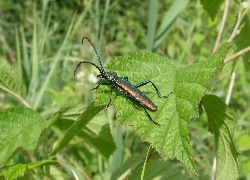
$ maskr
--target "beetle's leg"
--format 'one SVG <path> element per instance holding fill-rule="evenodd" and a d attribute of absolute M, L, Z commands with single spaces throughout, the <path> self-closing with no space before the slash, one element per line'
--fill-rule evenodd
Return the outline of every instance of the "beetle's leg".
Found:
<path fill-rule="evenodd" d="M 128 80 L 128 77 L 126 76 L 122 78 L 126 79 L 124 80 Z"/>
<path fill-rule="evenodd" d="M 149 114 L 146 109 L 144 105 L 140 103 L 142 106 L 150 121 L 152 121 L 155 125 L 160 126 L 160 124 L 154 121 Z"/>
<path fill-rule="evenodd" d="M 146 107 L 139 101 L 133 97 L 131 96 L 127 96 L 139 103 L 143 108 L 150 121 L 154 123 L 155 125 L 160 126 L 160 124 L 154 121 L 150 115 L 147 111 Z"/>
<path fill-rule="evenodd" d="M 135 87 L 137 88 L 145 85 L 149 83 L 151 83 L 155 89 L 157 93 L 160 98 L 167 98 L 174 92 L 170 92 L 167 96 L 162 96 L 160 92 L 153 82 L 152 82 L 149 80 L 142 82 L 136 85 Z"/>
<path fill-rule="evenodd" d="M 110 99 L 107 105 L 106 104 L 106 109 L 109 107 L 112 99 L 112 90 L 114 89 L 113 85 L 111 88 L 110 95 Z M 97 88 L 101 85 L 112 85 L 106 82 L 102 82 L 100 83 L 94 88 L 89 91 L 91 91 L 97 89 L 99 89 Z"/>
<path fill-rule="evenodd" d="M 110 85 L 110 84 L 106 82 L 102 82 L 100 83 L 94 88 L 90 89 L 90 91 L 94 90 L 99 88 L 100 85 Z"/>
<path fill-rule="evenodd" d="M 111 86 L 110 91 L 110 99 L 107 105 L 106 104 L 106 109 L 109 107 L 112 100 L 112 92 L 113 88 Z"/>

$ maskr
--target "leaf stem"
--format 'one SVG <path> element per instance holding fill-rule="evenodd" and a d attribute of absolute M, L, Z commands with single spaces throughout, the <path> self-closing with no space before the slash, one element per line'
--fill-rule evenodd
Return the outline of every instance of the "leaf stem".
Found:
<path fill-rule="evenodd" d="M 219 32 L 218 33 L 214 47 L 212 53 L 213 54 L 217 51 L 219 44 L 222 34 L 225 24 L 226 19 L 227 17 L 230 1 L 231 0 L 226 0 L 224 9 L 223 16 Z M 214 157 L 212 169 L 212 173 L 211 180 L 214 180 L 215 178 L 217 164 L 216 161 L 216 157 Z"/>
<path fill-rule="evenodd" d="M 27 107 L 30 108 L 31 108 L 31 107 L 25 99 L 13 92 L 8 89 L 3 87 L 4 86 L 0 86 L 0 88 L 1 88 L 14 96 L 23 104 Z"/>
<path fill-rule="evenodd" d="M 216 168 L 217 163 L 216 162 L 216 158 L 215 156 L 213 160 L 212 173 L 211 180 L 215 180 Z"/>
<path fill-rule="evenodd" d="M 224 60 L 224 63 L 227 63 L 232 60 L 240 56 L 249 51 L 250 51 L 250 46 L 247 47 L 241 50 L 229 57 Z"/>
<path fill-rule="evenodd" d="M 240 10 L 238 14 L 238 18 L 236 24 L 232 33 L 228 41 L 229 42 L 231 42 L 237 34 L 237 32 L 241 23 L 242 20 L 248 11 L 249 8 L 245 8 L 247 9 L 242 10 L 244 11 Z"/>
<path fill-rule="evenodd" d="M 146 157 L 144 163 L 141 176 L 141 180 L 145 179 L 144 178 L 144 175 L 146 166 L 147 160 L 151 146 L 153 145 L 151 144 L 148 149 Z"/>
<path fill-rule="evenodd" d="M 236 75 L 236 74 L 234 71 L 232 74 L 230 83 L 228 91 L 226 98 L 225 104 L 226 102 L 227 106 L 229 104 L 232 92 L 232 90 L 233 88 Z"/>

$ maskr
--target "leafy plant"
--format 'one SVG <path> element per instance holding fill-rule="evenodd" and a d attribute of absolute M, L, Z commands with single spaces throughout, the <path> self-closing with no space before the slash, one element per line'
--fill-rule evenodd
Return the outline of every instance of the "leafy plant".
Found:
<path fill-rule="evenodd" d="M 150 79 L 151 81 L 155 83 L 162 93 L 168 94 L 170 92 L 175 92 L 167 99 L 162 99 L 158 97 L 153 88 L 149 86 L 140 88 L 147 94 L 150 99 L 157 104 L 158 108 L 157 112 L 150 112 L 152 118 L 162 126 L 158 127 L 149 120 L 140 106 L 132 101 L 122 97 L 119 93 L 112 97 L 117 113 L 118 119 L 121 124 L 133 125 L 138 133 L 144 141 L 149 141 L 159 152 L 167 154 L 171 158 L 175 157 L 188 167 L 193 172 L 198 174 L 192 158 L 189 142 L 188 132 L 190 120 L 198 116 L 198 105 L 205 93 L 209 91 L 210 87 L 210 81 L 215 71 L 223 62 L 226 53 L 232 44 L 225 44 L 225 45 L 205 61 L 182 68 L 178 70 L 172 63 L 162 57 L 146 51 L 138 52 L 131 52 L 126 56 L 117 58 L 109 64 L 108 68 L 112 69 L 113 72 L 117 72 L 120 76 L 124 76 L 128 75 L 129 81 L 133 84 L 137 84 L 141 81 Z M 101 88 L 97 90 L 96 104 L 101 105 L 109 103 L 108 88 Z M 237 160 L 236 163 L 239 167 L 237 155 L 234 153 L 233 157 Z M 227 132 L 227 136 L 232 136 L 232 132 Z M 234 147 L 234 143 L 231 138 L 230 142 Z M 202 101 L 204 106 L 207 101 Z M 228 145 L 227 149 L 231 149 Z M 224 111 L 222 109 L 218 111 Z"/>
<path fill-rule="evenodd" d="M 228 120 L 235 121 L 235 116 L 230 116 L 231 119 L 226 119 L 227 111 L 223 112 L 226 106 L 220 106 L 221 102 L 217 99 L 212 104 L 218 107 L 217 117 L 212 115 L 210 99 L 214 99 L 214 97 L 204 95 L 210 88 L 210 81 L 215 71 L 222 63 L 226 53 L 232 44 L 228 43 L 211 56 L 205 61 L 179 69 L 179 70 L 169 61 L 160 56 L 147 51 L 129 53 L 127 56 L 117 58 L 107 66 L 122 76 L 128 74 L 132 77 L 130 81 L 135 84 L 141 79 L 151 79 L 163 93 L 175 92 L 167 99 L 162 99 L 158 98 L 149 86 L 141 89 L 158 105 L 158 110 L 150 113 L 153 119 L 162 126 L 159 127 L 152 123 L 137 104 L 130 100 L 119 95 L 119 93 L 114 94 L 113 101 L 117 110 L 117 114 L 120 124 L 134 125 L 135 129 L 143 139 L 151 143 L 155 147 L 157 151 L 165 154 L 172 158 L 176 157 L 194 173 L 198 174 L 192 156 L 189 143 L 188 131 L 190 120 L 198 116 L 198 104 L 201 101 L 205 108 L 211 120 L 210 130 L 215 136 L 216 143 L 220 144 L 220 138 L 224 139 L 218 132 L 222 131 L 228 142 L 222 146 L 217 145 L 217 152 L 222 151 L 221 147 L 225 149 L 233 149 L 226 154 L 222 153 L 217 154 L 218 158 L 223 160 L 223 171 L 231 171 L 232 166 L 235 165 L 234 170 L 239 169 L 239 159 L 233 140 L 232 125 L 213 128 L 212 124 L 219 119 L 222 123 L 229 124 Z M 98 137 L 93 139 L 94 134 L 87 127 L 82 130 L 90 121 L 95 116 L 99 113 L 103 106 L 94 107 L 93 102 L 85 111 L 81 116 L 79 113 L 76 120 L 76 114 L 79 110 L 78 108 L 64 108 L 53 116 L 47 120 L 42 119 L 36 112 L 25 108 L 18 108 L 7 110 L 1 114 L 2 129 L 1 152 L 1 165 L 4 165 L 6 162 L 20 147 L 29 150 L 34 150 L 43 131 L 53 124 L 57 119 L 61 121 L 57 126 L 62 128 L 60 124 L 64 121 L 76 121 L 67 125 L 65 134 L 56 141 L 50 155 L 49 159 L 65 148 L 67 144 L 71 141 L 73 137 L 81 132 L 83 138 L 90 134 L 86 140 L 99 150 L 104 157 L 108 158 L 114 150 L 114 144 L 112 141 L 112 136 L 108 136 L 109 128 L 104 131 L 105 126 L 101 125 Z M 109 98 L 109 93 L 105 87 L 98 89 L 95 104 L 102 105 L 108 102 Z M 11 125 L 15 122 L 10 119 L 15 119 L 24 123 L 23 125 L 19 123 L 20 128 L 11 129 Z M 11 76 L 18 77 L 12 71 L 13 75 L 9 75 L 8 78 L 2 79 L 6 82 L 10 81 Z M 233 178 L 237 178 L 240 172 L 236 171 L 230 175 Z M 225 158 L 230 154 L 231 160 Z M 32 145 L 32 148 L 28 148 L 27 144 Z M 229 131 L 223 131 L 226 127 Z M 221 169 L 217 173 L 222 174 Z M 161 67 L 156 65 L 161 63 Z M 109 148 L 105 147 L 108 143 Z M 12 69 L 10 66 L 6 69 Z M 11 139 L 7 140 L 5 136 Z M 33 122 L 34 125 L 28 124 Z M 203 100 L 200 100 L 204 96 Z"/>
<path fill-rule="evenodd" d="M 8 179 L 15 179 L 18 177 L 23 176 L 26 171 L 45 165 L 53 165 L 58 163 L 71 169 L 76 178 L 81 178 L 82 176 L 80 172 L 75 168 L 62 162 L 52 160 L 53 156 L 67 146 L 74 136 L 78 135 L 80 137 L 100 151 L 104 158 L 108 159 L 114 150 L 115 146 L 110 132 L 110 128 L 104 118 L 92 120 L 93 117 L 100 112 L 103 108 L 102 106 L 98 107 L 94 107 L 93 103 L 86 108 L 82 107 L 82 106 L 68 107 L 63 108 L 52 116 L 43 119 L 36 111 L 23 107 L 17 107 L 8 109 L 0 113 L 0 166 L 2 167 L 8 163 L 9 159 L 13 157 L 18 152 L 22 150 L 33 151 L 37 151 L 42 136 L 43 138 L 43 150 L 46 155 L 42 161 L 36 160 L 38 161 L 26 164 L 18 164 L 9 167 L 7 166 L 4 167 L 1 175 Z M 0 79 L 1 85 L 0 87 L 14 95 L 25 105 L 28 103 L 20 96 L 23 95 L 20 91 L 24 85 L 22 80 L 16 71 L 6 61 L 1 58 L 1 68 Z M 61 136 L 55 143 L 54 149 L 48 148 L 47 135 L 48 128 L 54 124 L 59 128 L 64 129 L 67 123 L 65 135 Z M 110 148 L 103 148 L 108 144 Z M 88 122 L 92 119 L 91 123 Z M 51 151 L 49 156 L 49 151 Z"/>
<path fill-rule="evenodd" d="M 150 3 L 141 1 L 77 1 L 71 2 L 47 1 L 35 2 L 28 0 L 24 2 L 0 1 L 1 13 L 0 40 L 2 45 L 0 63 L 0 148 L 0 178 L 12 179 L 29 177 L 39 179 L 51 179 L 60 176 L 66 179 L 72 178 L 81 179 L 151 179 L 155 178 L 170 179 L 233 179 L 249 177 L 249 137 L 250 128 L 249 117 L 249 45 L 249 10 L 250 6 L 249 2 L 233 1 L 216 1 L 202 0 L 197 2 L 188 0 L 162 1 L 151 0 Z M 159 107 L 156 111 L 148 110 L 152 118 L 159 123 L 160 127 L 150 122 L 140 105 L 116 92 L 111 95 L 115 110 L 112 105 L 107 111 L 103 110 L 110 97 L 110 87 L 102 86 L 97 91 L 93 102 L 94 93 L 89 91 L 94 86 L 96 73 L 92 73 L 93 68 L 86 64 L 82 68 L 81 72 L 74 78 L 73 73 L 76 64 L 83 59 L 94 62 L 91 46 L 79 44 L 82 36 L 87 36 L 93 41 L 103 60 L 106 70 L 117 72 L 119 76 L 127 76 L 133 85 L 148 79 L 155 83 L 163 96 L 173 92 L 167 99 L 159 98 L 150 84 L 139 88 Z M 156 54 L 146 51 L 131 52 L 124 56 L 129 51 L 147 48 L 158 53 Z M 228 53 L 231 43 L 220 44 L 226 41 L 236 43 Z M 108 63 L 115 55 L 123 55 Z M 239 176 L 241 164 L 243 170 Z M 131 126 L 119 126 L 118 124 Z M 239 161 L 239 151 L 241 156 Z"/>

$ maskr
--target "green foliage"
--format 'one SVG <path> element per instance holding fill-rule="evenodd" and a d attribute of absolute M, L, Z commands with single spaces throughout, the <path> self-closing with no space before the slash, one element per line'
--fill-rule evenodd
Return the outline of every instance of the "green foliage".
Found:
<path fill-rule="evenodd" d="M 233 131 L 236 125 L 237 125 L 237 121 L 234 112 L 223 102 L 216 96 L 212 95 L 207 95 L 202 98 L 202 104 L 207 112 L 209 127 L 209 131 L 214 135 L 215 141 L 215 145 L 217 161 L 217 166 L 216 179 L 225 179 L 226 176 L 229 179 L 236 179 L 239 177 L 240 167 L 240 163 L 239 154 L 235 144 L 234 135 Z"/>
<path fill-rule="evenodd" d="M 148 162 L 146 167 L 145 174 L 143 179 L 148 180 L 156 178 L 160 176 L 163 179 L 168 179 L 172 180 L 181 179 L 193 179 L 191 175 L 187 172 L 183 172 L 183 170 L 174 163 L 167 161 L 155 160 L 151 160 L 153 161 Z M 135 180 L 140 179 L 142 168 L 138 168 L 133 174 L 130 178 L 131 179 Z"/>
<path fill-rule="evenodd" d="M 111 178 L 109 178 L 113 180 L 120 179 L 118 178 L 125 176 L 123 175 L 127 175 L 134 171 L 140 166 L 141 162 L 141 155 L 137 155 L 135 156 L 134 156 L 130 158 L 125 162 L 124 162 L 122 166 L 118 167 L 118 169 L 112 173 Z"/>
<path fill-rule="evenodd" d="M 247 47 L 250 46 L 250 43 L 248 38 L 245 38 L 249 35 L 250 31 L 250 24 L 249 15 L 247 16 L 245 16 L 241 24 L 241 33 L 238 34 L 235 38 L 235 43 L 237 47 L 237 49 L 238 51 Z M 243 58 L 244 58 L 245 64 L 245 68 L 247 68 L 247 66 L 249 70 L 249 64 L 250 52 L 247 52 Z"/>
<path fill-rule="evenodd" d="M 77 119 L 74 123 L 70 125 L 70 128 L 68 128 L 64 135 L 59 138 L 55 144 L 51 153 L 51 156 L 55 155 L 68 145 L 72 138 L 77 135 L 83 139 L 83 140 L 88 142 L 91 146 L 96 148 L 104 158 L 108 159 L 109 157 L 115 149 L 115 145 L 110 132 L 110 128 L 106 120 L 105 122 L 105 117 L 101 117 L 97 118 L 89 123 L 92 118 L 96 116 L 104 107 L 102 106 L 94 107 L 94 103 L 91 103 L 85 110 Z M 66 122 L 62 119 L 66 119 L 66 121 L 73 120 L 78 113 L 80 108 L 74 107 L 72 108 L 68 107 L 62 109 L 59 113 L 60 124 L 64 124 Z"/>
<path fill-rule="evenodd" d="M 160 26 L 156 33 L 156 38 L 154 46 L 154 50 L 155 49 L 161 44 L 164 39 L 168 34 L 173 26 L 174 23 L 177 19 L 179 15 L 187 5 L 189 1 L 190 0 L 176 0 L 171 6 L 169 10 L 170 11 L 167 11 L 164 17 L 163 21 Z"/>
<path fill-rule="evenodd" d="M 147 34 L 147 49 L 150 50 L 148 51 L 153 50 L 154 46 L 155 33 L 156 29 L 157 21 L 157 17 L 158 1 L 156 0 L 150 0 L 149 8 L 148 25 L 149 26 Z"/>
<path fill-rule="evenodd" d="M 250 80 L 249 71 L 249 11 L 250 7 L 246 2 L 230 1 L 225 25 L 222 24 L 222 15 L 226 5 L 220 1 L 191 1 L 187 0 L 167 1 L 92 1 L 47 1 L 17 1 L 0 1 L 1 24 L 0 29 L 0 43 L 2 47 L 0 51 L 0 131 L 0 156 L 1 162 L 0 179 L 28 179 L 139 179 L 211 179 L 215 176 L 219 179 L 234 178 L 250 179 L 249 169 L 250 165 L 249 137 L 250 129 L 249 84 Z M 175 92 L 167 99 L 159 98 L 150 84 L 139 88 L 159 107 L 157 111 L 148 110 L 153 119 L 161 124 L 160 128 L 151 123 L 140 105 L 118 93 L 113 93 L 112 100 L 116 109 L 112 106 L 106 111 L 103 106 L 95 106 L 93 101 L 94 93 L 90 89 L 96 86 L 96 69 L 84 63 L 77 75 L 73 76 L 74 69 L 77 63 L 84 60 L 97 63 L 92 47 L 88 44 L 81 45 L 81 40 L 84 35 L 92 40 L 105 65 L 117 55 L 123 55 L 108 63 L 106 70 L 117 72 L 119 76 L 128 76 L 131 83 L 136 84 L 148 79 L 155 83 L 163 96 Z M 215 55 L 210 56 L 215 42 L 220 45 L 230 39 L 237 45 L 229 51 L 225 62 L 229 59 L 221 72 L 222 61 L 229 45 L 224 45 Z M 110 87 L 102 87 L 97 92 L 95 105 L 107 104 L 110 96 Z M 146 49 L 156 52 L 162 56 L 145 51 L 124 54 L 130 51 Z M 219 42 L 215 40 L 222 25 L 223 30 Z M 230 108 L 221 101 L 230 99 Z M 215 70 L 220 74 L 211 80 Z M 119 123 L 133 126 L 118 126 Z M 236 78 L 230 78 L 234 71 Z M 19 107 L 21 103 L 29 108 Z M 217 164 L 217 170 L 211 169 Z M 155 147 L 147 150 L 149 145 Z M 212 95 L 204 95 L 209 91 Z M 193 172 L 200 175 L 196 177 Z M 241 165 L 242 171 L 238 172 Z M 216 158 L 217 162 L 211 162 Z"/>
<path fill-rule="evenodd" d="M 17 107 L 10 109 L 6 110 L 0 113 L 0 166 L 3 166 L 9 160 L 11 156 L 13 156 L 15 152 L 21 149 L 25 149 L 30 151 L 34 151 L 38 144 L 41 135 L 43 131 L 44 131 L 54 122 L 54 118 L 48 120 L 44 120 L 37 112 L 26 108 Z"/>
<path fill-rule="evenodd" d="M 9 65 L 9 63 L 1 57 L 0 58 L 0 88 L 1 88 L 16 96 L 21 96 L 19 97 L 25 96 L 26 92 L 26 89 L 23 82 L 22 77 L 16 71 L 13 66 Z"/>
<path fill-rule="evenodd" d="M 36 149 L 40 138 L 43 132 L 56 121 L 61 121 L 57 125 L 60 129 L 60 123 L 64 123 L 64 120 L 71 121 L 76 119 L 75 123 L 68 123 L 66 132 L 55 143 L 54 148 L 51 153 L 52 157 L 63 149 L 71 141 L 73 137 L 77 135 L 92 146 L 96 148 L 107 160 L 114 150 L 115 146 L 110 132 L 110 128 L 106 121 L 103 121 L 104 118 L 99 118 L 89 123 L 89 121 L 104 108 L 101 106 L 95 108 L 92 102 L 85 110 L 83 114 L 79 114 L 79 110 L 85 109 L 81 106 L 75 107 L 65 107 L 47 120 L 42 119 L 37 112 L 26 108 L 12 108 L 0 113 L 1 134 L 0 145 L 1 149 L 0 154 L 0 165 L 2 166 L 13 156 L 22 149 L 33 151 Z M 27 169 L 31 169 L 48 163 L 46 160 L 42 162 L 37 162 L 26 169 L 26 165 L 24 164 L 5 168 L 1 174 L 10 179 L 14 179 L 22 175 Z M 70 167 L 74 172 L 74 167 Z M 70 166 L 67 163 L 66 166 Z"/>
<path fill-rule="evenodd" d="M 152 118 L 162 126 L 157 126 L 150 121 L 141 108 L 132 101 L 125 99 L 118 94 L 116 98 L 112 98 L 116 108 L 118 118 L 121 124 L 134 125 L 135 129 L 143 139 L 153 144 L 157 151 L 167 154 L 171 158 L 175 157 L 188 167 L 189 167 L 192 172 L 198 173 L 193 162 L 189 144 L 188 129 L 190 120 L 198 116 L 198 104 L 202 97 L 210 89 L 210 81 L 216 69 L 221 65 L 228 50 L 233 45 L 230 43 L 223 45 L 213 56 L 211 56 L 205 61 L 182 68 L 179 71 L 171 62 L 160 56 L 147 51 L 137 52 L 131 52 L 126 56 L 117 58 L 109 64 L 108 68 L 112 69 L 112 71 L 117 72 L 119 76 L 123 76 L 128 75 L 129 81 L 134 84 L 138 84 L 141 81 L 150 79 L 158 87 L 162 94 L 167 94 L 171 92 L 175 93 L 166 99 L 160 99 L 147 85 L 147 88 L 141 88 L 150 99 L 157 104 L 158 108 L 157 112 L 150 112 Z M 99 89 L 96 99 L 96 104 L 107 104 L 108 98 L 107 88 Z"/>
<path fill-rule="evenodd" d="M 19 164 L 9 167 L 5 167 L 2 172 L 2 174 L 6 179 L 13 180 L 19 178 L 17 177 L 22 177 L 27 169 L 27 165 L 25 164 Z"/>
<path fill-rule="evenodd" d="M 84 178 L 79 170 L 73 166 L 70 165 L 65 163 L 60 162 L 53 160 L 45 160 L 41 161 L 37 161 L 36 163 L 24 164 L 17 164 L 12 166 L 6 167 L 2 170 L 2 174 L 5 179 L 13 180 L 23 176 L 25 172 L 29 170 L 33 170 L 38 167 L 41 166 L 49 165 L 53 165 L 60 164 L 67 168 L 69 168 L 72 172 L 73 176 L 74 174 L 75 179 L 84 179 Z"/>
<path fill-rule="evenodd" d="M 204 9 L 205 9 L 212 20 L 214 20 L 222 3 L 223 3 L 223 0 L 212 1 L 208 0 L 200 0 L 201 4 L 202 4 Z"/>

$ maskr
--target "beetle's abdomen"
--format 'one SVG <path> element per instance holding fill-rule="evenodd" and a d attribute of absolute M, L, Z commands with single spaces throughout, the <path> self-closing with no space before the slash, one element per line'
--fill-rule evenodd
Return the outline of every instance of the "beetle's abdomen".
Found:
<path fill-rule="evenodd" d="M 149 109 L 154 110 L 158 109 L 157 108 L 157 106 L 145 95 L 137 88 L 125 79 L 123 78 L 118 78 L 114 83 L 116 84 L 116 88 L 123 94 L 139 102 Z"/>

